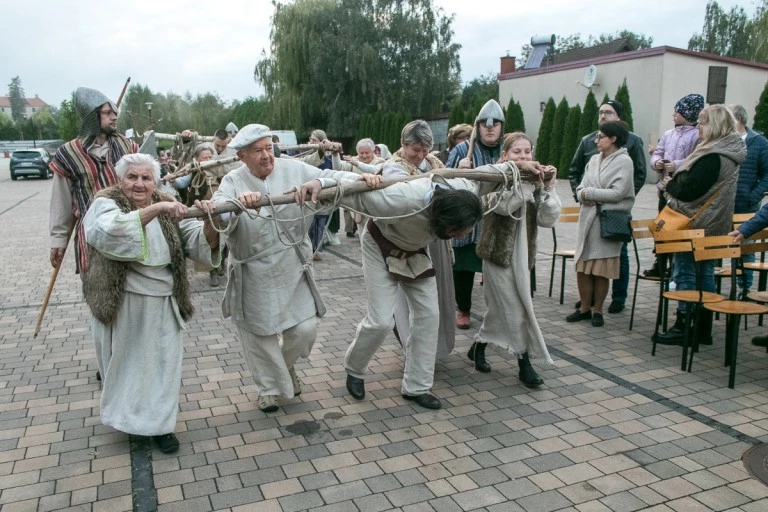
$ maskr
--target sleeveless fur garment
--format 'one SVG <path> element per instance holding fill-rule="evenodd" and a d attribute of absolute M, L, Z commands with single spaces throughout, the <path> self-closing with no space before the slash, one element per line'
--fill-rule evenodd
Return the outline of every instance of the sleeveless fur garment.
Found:
<path fill-rule="evenodd" d="M 88 244 L 88 265 L 83 277 L 83 291 L 86 302 L 95 318 L 105 325 L 112 325 L 116 317 L 125 292 L 126 278 L 130 262 L 123 262 L 109 259 Z M 194 311 L 191 301 L 184 249 L 179 227 L 165 215 L 158 215 L 158 219 L 171 255 L 171 269 L 173 276 L 173 294 L 176 299 L 182 318 L 186 321 L 190 319 Z M 122 212 L 127 213 L 136 209 L 122 192 L 117 184 L 100 191 L 94 198 L 103 197 L 114 200 Z M 158 193 L 156 190 L 153 194 L 153 201 L 175 201 L 170 195 Z"/>
<path fill-rule="evenodd" d="M 508 216 L 491 213 L 484 217 L 482 232 L 476 246 L 476 253 L 481 259 L 489 261 L 495 265 L 507 268 L 511 266 L 514 256 L 514 248 L 516 239 L 518 235 L 518 221 Z M 529 270 L 534 267 L 536 258 L 536 243 L 538 232 L 537 218 L 541 194 L 541 189 L 537 188 L 534 194 L 535 202 L 526 204 L 526 216 L 524 220 L 527 232 L 528 250 L 528 264 Z"/>

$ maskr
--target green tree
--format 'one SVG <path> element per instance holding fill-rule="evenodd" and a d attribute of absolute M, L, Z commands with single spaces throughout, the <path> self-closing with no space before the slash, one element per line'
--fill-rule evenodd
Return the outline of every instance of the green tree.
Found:
<path fill-rule="evenodd" d="M 579 131 L 582 115 L 581 107 L 578 104 L 569 110 L 564 133 L 562 147 L 562 151 L 559 165 L 557 165 L 558 171 L 558 177 L 563 178 L 567 178 L 570 164 L 580 141 Z"/>
<path fill-rule="evenodd" d="M 57 122 L 50 107 L 45 107 L 36 111 L 28 121 L 29 127 L 32 137 L 41 140 L 55 139 L 57 135 Z"/>
<path fill-rule="evenodd" d="M 733 6 L 727 14 L 716 1 L 710 1 L 706 4 L 704 22 L 701 33 L 694 34 L 689 41 L 688 46 L 689 50 L 699 51 L 736 58 L 749 59 L 753 58 L 752 22 L 743 7 Z"/>
<path fill-rule="evenodd" d="M 453 107 L 449 120 L 449 128 L 464 122 L 465 115 L 463 110 L 460 104 L 458 104 Z"/>
<path fill-rule="evenodd" d="M 601 102 L 598 106 L 600 106 L 606 104 L 610 99 L 610 98 L 606 91 Z"/>
<path fill-rule="evenodd" d="M 520 104 L 514 100 L 515 99 L 511 95 L 506 110 L 505 123 L 504 130 L 508 133 L 520 131 L 521 132 L 525 132 L 525 126 L 523 113 Z"/>
<path fill-rule="evenodd" d="M 550 138 L 554 123 L 555 114 L 557 107 L 552 97 L 550 97 L 547 102 L 543 114 L 542 121 L 540 126 L 536 143 L 536 152 L 535 159 L 542 163 L 547 163 L 549 160 L 550 148 Z"/>
<path fill-rule="evenodd" d="M 495 73 L 488 73 L 472 80 L 465 85 L 462 89 L 461 96 L 461 105 L 463 109 L 472 108 L 479 103 L 483 105 L 490 99 L 495 99 L 499 97 L 498 80 Z"/>
<path fill-rule="evenodd" d="M 443 112 L 459 92 L 459 45 L 453 42 L 453 19 L 429 0 L 298 0 L 289 4 L 274 2 L 270 51 L 255 66 L 254 77 L 264 88 L 276 123 L 304 132 L 309 126 L 323 126 L 338 137 L 350 137 L 362 114 L 379 110 L 394 111 L 402 108 L 421 115 L 429 115 Z"/>
<path fill-rule="evenodd" d="M 257 98 L 249 97 L 242 102 L 237 104 L 232 110 L 231 116 L 231 121 L 235 123 L 238 127 L 242 127 L 248 124 L 255 123 L 264 124 L 271 127 L 271 121 L 268 116 L 269 108 L 267 100 L 262 97 Z"/>
<path fill-rule="evenodd" d="M 0 140 L 18 140 L 20 136 L 20 133 L 18 129 L 15 125 L 11 117 L 10 117 L 4 113 L 0 112 Z"/>
<path fill-rule="evenodd" d="M 563 97 L 556 108 L 549 144 L 549 150 L 546 163 L 551 165 L 558 166 L 562 155 L 562 146 L 564 141 L 565 127 L 568 119 L 570 108 L 568 103 L 565 97 Z"/>
<path fill-rule="evenodd" d="M 27 103 L 26 103 L 24 90 L 19 76 L 12 78 L 8 86 L 8 95 L 11 108 L 11 116 L 14 122 L 19 122 L 25 119 L 25 114 Z"/>
<path fill-rule="evenodd" d="M 598 118 L 599 106 L 596 101 L 594 93 L 590 90 L 585 100 L 585 105 L 582 114 L 578 130 L 578 137 L 580 138 L 597 130 L 598 124 Z"/>
<path fill-rule="evenodd" d="M 762 132 L 764 134 L 768 134 L 768 84 L 767 82 L 761 94 L 755 111 L 753 123 L 753 130 Z"/>
<path fill-rule="evenodd" d="M 75 108 L 75 93 L 72 92 L 69 100 L 62 100 L 58 113 L 58 134 L 59 138 L 65 141 L 68 141 L 76 138 L 79 129 L 80 121 L 79 117 Z"/>
<path fill-rule="evenodd" d="M 618 87 L 615 98 L 622 106 L 621 120 L 622 120 L 628 124 L 630 130 L 633 130 L 633 119 L 631 102 L 628 87 L 625 78 L 620 86 Z"/>

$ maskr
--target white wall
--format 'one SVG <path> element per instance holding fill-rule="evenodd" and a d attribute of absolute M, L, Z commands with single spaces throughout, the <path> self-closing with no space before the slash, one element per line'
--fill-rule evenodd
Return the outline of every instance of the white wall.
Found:
<path fill-rule="evenodd" d="M 745 106 L 750 117 L 750 125 L 759 96 L 768 80 L 768 70 L 735 63 L 667 51 L 658 54 L 597 65 L 597 78 L 592 90 L 599 104 L 606 93 L 612 98 L 626 77 L 633 111 L 634 132 L 642 138 L 645 144 L 655 143 L 663 132 L 672 127 L 672 115 L 675 103 L 688 93 L 699 93 L 706 97 L 709 66 L 728 66 L 726 103 L 739 103 Z M 550 96 L 558 103 L 564 95 L 572 107 L 578 103 L 583 108 L 588 89 L 576 83 L 582 81 L 589 63 L 585 62 L 583 66 L 551 72 L 518 72 L 517 77 L 499 81 L 500 104 L 506 106 L 511 95 L 521 104 L 525 119 L 527 134 L 533 139 L 535 144 L 541 122 L 540 102 L 546 102 Z M 655 179 L 653 173 L 648 172 L 649 180 Z"/>

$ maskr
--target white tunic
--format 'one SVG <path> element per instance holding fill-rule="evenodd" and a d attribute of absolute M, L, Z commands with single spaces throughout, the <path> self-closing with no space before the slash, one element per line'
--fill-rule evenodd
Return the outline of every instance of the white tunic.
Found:
<path fill-rule="evenodd" d="M 222 306 L 224 317 L 231 317 L 236 326 L 261 336 L 275 334 L 294 326 L 315 315 L 323 316 L 325 308 L 315 286 L 313 269 L 311 264 L 312 248 L 307 234 L 314 212 L 308 205 L 302 208 L 295 204 L 261 208 L 258 214 L 251 211 L 232 217 L 227 232 L 222 234 L 221 244 L 227 243 L 230 251 L 229 256 L 228 281 Z M 243 165 L 225 175 L 212 200 L 219 202 L 232 198 L 245 191 L 258 191 L 264 194 L 279 195 L 310 180 L 324 178 L 326 186 L 334 186 L 339 179 L 357 180 L 359 176 L 353 173 L 318 169 L 294 159 L 275 159 L 274 171 L 264 180 L 257 178 Z"/>
<path fill-rule="evenodd" d="M 87 242 L 109 259 L 130 262 L 123 299 L 113 326 L 105 325 L 92 316 L 91 320 L 99 369 L 102 375 L 101 412 L 102 423 L 125 433 L 148 436 L 172 433 L 175 426 L 181 377 L 183 346 L 181 332 L 186 326 L 181 317 L 173 292 L 173 277 L 170 269 L 171 255 L 159 222 L 156 218 L 142 228 L 138 211 L 123 213 L 112 199 L 98 198 L 92 204 L 83 220 Z M 201 221 L 187 220 L 180 223 L 181 235 L 188 257 L 211 265 L 218 264 L 219 250 L 212 254 L 203 233 Z"/>
<path fill-rule="evenodd" d="M 490 343 L 503 348 L 517 355 L 527 352 L 531 358 L 541 358 L 552 364 L 542 333 L 535 316 L 530 287 L 530 273 L 528 267 L 528 245 L 526 223 L 526 209 L 532 199 L 533 185 L 523 183 L 525 201 L 518 197 L 502 204 L 495 210 L 496 214 L 514 216 L 517 225 L 512 264 L 508 267 L 499 266 L 487 260 L 483 260 L 484 296 L 487 308 L 481 328 L 475 337 L 475 342 Z M 537 216 L 537 224 L 542 227 L 551 228 L 557 221 L 560 213 L 561 203 L 555 189 L 543 192 Z"/>

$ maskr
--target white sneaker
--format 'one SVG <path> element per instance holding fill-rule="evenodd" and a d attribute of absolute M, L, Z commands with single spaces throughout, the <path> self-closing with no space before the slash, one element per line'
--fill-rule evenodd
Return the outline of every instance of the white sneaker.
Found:
<path fill-rule="evenodd" d="M 301 381 L 296 372 L 294 367 L 289 368 L 289 373 L 292 379 L 294 390 L 294 396 L 299 396 L 302 391 L 301 387 L 302 385 Z"/>
<path fill-rule="evenodd" d="M 257 404 L 260 410 L 264 412 L 274 412 L 278 410 L 278 405 L 277 396 L 271 395 L 260 395 L 258 399 Z"/>
<path fill-rule="evenodd" d="M 332 246 L 336 246 L 341 245 L 341 242 L 337 234 L 329 231 L 328 230 L 327 235 L 328 245 Z"/>

